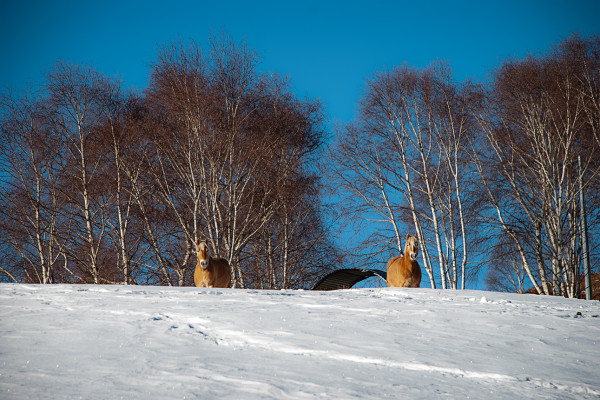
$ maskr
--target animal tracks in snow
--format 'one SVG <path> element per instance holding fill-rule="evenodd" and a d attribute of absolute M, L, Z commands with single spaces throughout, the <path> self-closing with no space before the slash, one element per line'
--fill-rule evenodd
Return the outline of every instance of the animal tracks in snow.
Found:
<path fill-rule="evenodd" d="M 0 397 L 9 399 L 26 398 L 95 398 L 79 391 L 82 382 L 101 382 L 104 398 L 248 398 L 252 399 L 311 398 L 501 398 L 599 398 L 600 388 L 597 378 L 599 363 L 600 307 L 597 302 L 489 292 L 391 288 L 344 290 L 332 292 L 251 290 L 77 285 L 0 285 L 0 334 L 5 339 L 0 347 Z"/>
<path fill-rule="evenodd" d="M 512 382 L 526 382 L 537 386 L 546 387 L 554 386 L 563 390 L 575 392 L 581 391 L 595 393 L 592 389 L 588 390 L 563 384 L 558 386 L 543 380 L 529 377 L 521 378 L 499 373 L 463 369 L 455 367 L 446 367 L 420 362 L 401 362 L 380 358 L 320 349 L 294 344 L 294 334 L 286 331 L 266 331 L 250 333 L 242 330 L 224 329 L 211 326 L 210 320 L 196 317 L 190 317 L 171 315 L 159 315 L 152 318 L 153 321 L 164 321 L 171 325 L 169 330 L 174 331 L 178 334 L 197 335 L 219 346 L 225 346 L 237 349 L 258 349 L 270 352 L 320 359 L 370 365 L 403 370 L 444 375 L 483 381 Z"/>

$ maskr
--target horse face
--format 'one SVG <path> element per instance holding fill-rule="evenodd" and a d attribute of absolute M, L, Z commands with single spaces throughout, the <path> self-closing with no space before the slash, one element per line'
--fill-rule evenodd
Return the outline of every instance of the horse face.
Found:
<path fill-rule="evenodd" d="M 208 266 L 209 257 L 208 246 L 206 242 L 207 241 L 202 241 L 198 240 L 197 244 L 198 254 L 198 262 L 203 270 L 206 270 Z"/>
<path fill-rule="evenodd" d="M 409 257 L 410 257 L 411 261 L 416 261 L 418 253 L 418 236 L 415 234 L 414 236 L 408 235 L 407 236 L 406 240 L 405 253 L 408 253 Z"/>

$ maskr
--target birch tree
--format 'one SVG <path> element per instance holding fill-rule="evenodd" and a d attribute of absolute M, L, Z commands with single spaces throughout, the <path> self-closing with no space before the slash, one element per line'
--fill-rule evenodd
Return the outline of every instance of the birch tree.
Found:
<path fill-rule="evenodd" d="M 106 111 L 103 102 L 103 89 L 106 83 L 105 78 L 92 69 L 59 62 L 48 76 L 47 86 L 49 94 L 48 100 L 51 118 L 51 128 L 57 133 L 61 146 L 58 150 L 63 158 L 63 180 L 60 193 L 65 197 L 68 208 L 67 212 L 73 216 L 74 229 L 72 238 L 68 245 L 70 257 L 74 260 L 76 266 L 94 283 L 101 283 L 101 267 L 100 256 L 105 237 L 106 218 L 105 209 L 107 198 L 101 195 L 102 191 L 98 171 L 104 161 L 102 152 L 98 151 L 100 141 L 96 129 L 101 123 Z"/>
<path fill-rule="evenodd" d="M 442 288 L 458 288 L 459 273 L 465 276 L 469 250 L 466 237 L 466 216 L 463 205 L 465 200 L 461 185 L 469 169 L 463 167 L 464 137 L 470 132 L 461 91 L 450 79 L 449 71 L 442 66 L 435 66 L 422 71 L 405 67 L 379 74 L 369 82 L 361 104 L 358 122 L 343 128 L 338 138 L 339 145 L 334 151 L 336 162 L 342 166 L 335 171 L 336 180 L 352 195 L 346 198 L 354 207 L 352 213 L 368 210 L 374 223 L 385 223 L 391 225 L 395 246 L 398 252 L 403 252 L 401 226 L 412 225 L 422 242 L 422 265 L 428 274 L 431 287 L 436 287 L 436 276 L 441 282 Z M 433 271 L 436 263 L 439 272 Z"/>
<path fill-rule="evenodd" d="M 117 84 L 106 88 L 103 101 L 106 108 L 106 115 L 99 130 L 107 156 L 106 162 L 102 166 L 101 170 L 110 198 L 107 208 L 107 234 L 113 247 L 116 258 L 117 267 L 120 272 L 119 281 L 124 284 L 135 283 L 142 257 L 141 244 L 142 238 L 135 199 L 136 189 L 133 185 L 139 181 L 145 159 L 145 149 L 141 126 L 139 122 L 139 114 L 142 109 L 141 99 L 134 95 L 125 95 Z"/>
<path fill-rule="evenodd" d="M 213 253 L 228 260 L 232 268 L 233 284 L 238 287 L 246 287 L 244 251 L 259 231 L 271 223 L 280 206 L 278 195 L 297 166 L 305 163 L 305 157 L 320 145 L 320 106 L 316 103 L 295 99 L 284 80 L 277 76 L 260 74 L 254 69 L 259 58 L 243 43 L 238 45 L 225 37 L 212 37 L 207 55 L 196 45 L 175 45 L 163 49 L 153 69 L 148 96 L 148 106 L 153 119 L 151 138 L 153 151 L 148 170 L 153 174 L 155 202 L 165 206 L 179 242 L 184 244 L 179 257 L 175 257 L 180 285 L 186 269 L 193 266 L 196 239 L 207 237 Z"/>
<path fill-rule="evenodd" d="M 258 58 L 254 51 L 225 37 L 211 37 L 206 56 L 197 45 L 175 45 L 162 49 L 152 71 L 149 88 L 141 94 L 127 94 L 117 82 L 87 67 L 60 63 L 49 73 L 40 99 L 9 100 L 2 112 L 2 167 L 0 178 L 9 190 L 1 193 L 0 229 L 8 241 L 2 244 L 0 257 L 10 259 L 10 267 L 0 269 L 2 279 L 18 281 L 185 285 L 192 284 L 196 240 L 208 238 L 213 254 L 229 259 L 236 287 L 305 287 L 321 273 L 334 267 L 338 257 L 321 215 L 320 182 L 311 165 L 324 137 L 322 107 L 318 102 L 295 97 L 287 80 L 275 74 L 260 74 L 256 69 Z M 262 275 L 271 277 L 263 286 Z"/>
<path fill-rule="evenodd" d="M 5 95 L 2 100 L 2 121 L 1 125 L 2 147 L 2 162 L 3 189 L 0 195 L 3 237 L 13 250 L 16 257 L 1 267 L 12 280 L 42 283 L 54 283 L 60 273 L 58 265 L 65 259 L 63 240 L 69 233 L 60 229 L 62 202 L 57 189 L 57 174 L 59 170 L 55 149 L 58 143 L 54 134 L 48 127 L 48 113 L 41 96 L 34 92 L 28 91 L 20 97 Z M 10 264 L 21 264 L 22 268 L 17 270 L 7 269 Z"/>
<path fill-rule="evenodd" d="M 498 71 L 492 91 L 487 94 L 488 101 L 477 115 L 488 142 L 487 153 L 493 156 L 485 162 L 479 163 L 489 205 L 495 209 L 498 227 L 512 240 L 531 283 L 539 293 L 576 297 L 581 253 L 579 238 L 578 184 L 577 155 L 581 156 L 584 164 L 583 175 L 588 187 L 598 180 L 599 165 L 597 161 L 598 142 L 596 129 L 598 114 L 594 113 L 594 99 L 598 92 L 598 80 L 591 77 L 598 74 L 598 40 L 583 41 L 576 36 L 561 44 L 546 56 L 537 58 L 531 56 L 524 60 L 507 62 Z M 484 165 L 492 166 L 492 173 L 483 173 Z"/>

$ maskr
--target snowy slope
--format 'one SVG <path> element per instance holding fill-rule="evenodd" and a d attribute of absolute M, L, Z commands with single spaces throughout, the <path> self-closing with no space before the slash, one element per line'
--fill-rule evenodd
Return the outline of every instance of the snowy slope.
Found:
<path fill-rule="evenodd" d="M 600 398 L 600 303 L 551 297 L 472 291 L 446 291 L 427 289 L 358 289 L 330 292 L 179 288 L 123 286 L 48 286 L 0 284 L 0 399 L 250 399 L 375 398 L 429 399 L 436 398 L 513 399 L 517 398 L 594 399 Z"/>

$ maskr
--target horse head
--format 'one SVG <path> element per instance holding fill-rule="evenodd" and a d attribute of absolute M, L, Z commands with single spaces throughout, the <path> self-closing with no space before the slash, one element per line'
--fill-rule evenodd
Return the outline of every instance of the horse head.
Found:
<path fill-rule="evenodd" d="M 417 234 L 413 235 L 407 234 L 405 248 L 405 254 L 408 254 L 411 261 L 416 261 L 418 253 L 418 238 Z"/>
<path fill-rule="evenodd" d="M 208 268 L 209 256 L 209 249 L 208 244 L 206 238 L 203 242 L 199 239 L 197 239 L 198 263 L 203 270 L 205 270 Z"/>

